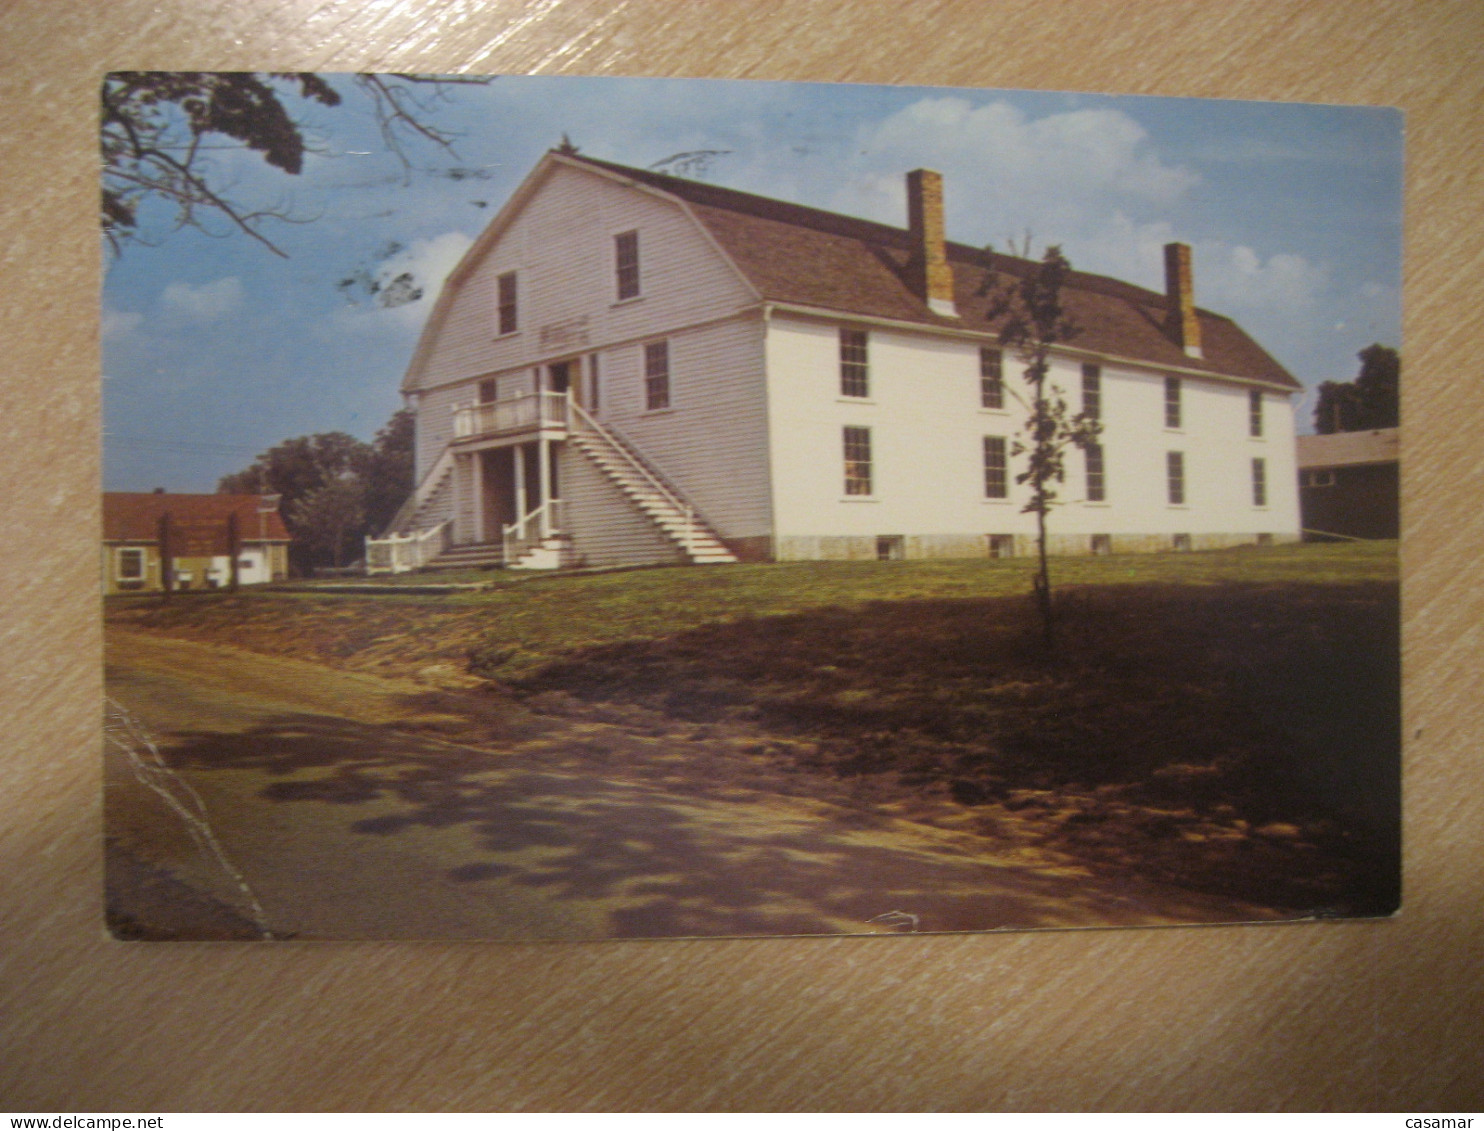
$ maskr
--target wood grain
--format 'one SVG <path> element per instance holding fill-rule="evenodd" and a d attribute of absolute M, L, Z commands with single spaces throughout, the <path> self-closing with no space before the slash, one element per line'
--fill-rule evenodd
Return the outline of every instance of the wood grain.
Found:
<path fill-rule="evenodd" d="M 1484 215 L 1484 5 L 1444 0 L 1240 0 L 1114 4 L 1098 0 L 917 0 L 907 20 L 899 0 L 628 0 L 431 0 L 373 4 L 343 0 L 13 0 L 0 13 L 0 136 L 3 147 L 3 503 L 5 756 L 0 763 L 0 1107 L 20 1110 L 511 1109 L 1477 1108 L 1484 1099 L 1484 858 L 1480 670 L 1484 498 L 1480 215 Z M 937 937 L 536 945 L 126 945 L 102 937 L 99 912 L 98 382 L 95 89 L 102 72 L 113 69 L 397 69 L 674 75 L 998 86 L 1400 105 L 1408 114 L 1405 437 L 1406 891 L 1404 911 L 1391 922 Z"/>

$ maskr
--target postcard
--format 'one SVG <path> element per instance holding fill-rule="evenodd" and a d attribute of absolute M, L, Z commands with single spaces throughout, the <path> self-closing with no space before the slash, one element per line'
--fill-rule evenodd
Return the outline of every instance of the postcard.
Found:
<path fill-rule="evenodd" d="M 118 72 L 102 81 L 104 516 L 106 926 L 125 940 L 491 939 L 532 940 L 915 933 L 1284 921 L 1390 915 L 1400 904 L 1399 446 L 1402 119 L 1390 109 L 996 90 L 612 78 Z"/>

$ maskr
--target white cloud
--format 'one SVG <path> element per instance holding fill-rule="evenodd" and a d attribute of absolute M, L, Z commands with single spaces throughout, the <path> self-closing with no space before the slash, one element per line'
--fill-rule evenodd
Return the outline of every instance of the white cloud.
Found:
<path fill-rule="evenodd" d="M 950 230 L 960 239 L 1003 241 L 1008 232 L 1029 228 L 1060 232 L 1084 228 L 1091 216 L 1104 216 L 1119 200 L 1167 207 L 1200 182 L 1196 172 L 1163 162 L 1142 126 L 1122 112 L 1111 110 L 1074 110 L 1033 118 L 1002 100 L 977 106 L 967 98 L 951 95 L 922 99 L 859 131 L 849 172 L 830 206 L 900 225 L 904 200 L 901 179 L 906 170 L 925 165 L 945 172 Z"/>
<path fill-rule="evenodd" d="M 105 306 L 101 314 L 101 334 L 105 344 L 117 343 L 134 335 L 138 330 L 144 319 L 143 313 L 116 310 Z"/>
<path fill-rule="evenodd" d="M 1329 274 L 1324 266 L 1311 263 L 1303 255 L 1281 252 L 1264 257 L 1246 245 L 1231 246 L 1217 241 L 1197 242 L 1193 249 L 1196 261 L 1200 264 L 1197 280 L 1205 279 L 1203 304 L 1225 312 L 1260 310 L 1287 311 L 1306 318 L 1329 288 Z"/>
<path fill-rule="evenodd" d="M 461 231 L 449 231 L 428 239 L 414 240 L 410 245 L 378 264 L 372 273 L 380 295 L 388 295 L 391 285 L 405 275 L 422 291 L 416 300 L 385 306 L 376 303 L 342 307 L 333 318 L 336 331 L 357 333 L 378 332 L 402 333 L 419 330 L 440 295 L 447 277 L 471 246 L 472 238 Z"/>
<path fill-rule="evenodd" d="M 166 315 L 180 322 L 201 323 L 218 321 L 240 308 L 245 300 L 241 281 L 235 276 L 229 276 L 207 283 L 197 285 L 181 282 L 172 282 L 165 287 L 161 296 L 161 305 Z"/>

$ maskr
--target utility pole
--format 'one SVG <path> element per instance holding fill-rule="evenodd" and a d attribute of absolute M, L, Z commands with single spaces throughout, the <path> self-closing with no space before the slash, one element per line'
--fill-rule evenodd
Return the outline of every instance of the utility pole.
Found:
<path fill-rule="evenodd" d="M 157 526 L 157 539 L 161 563 L 162 602 L 169 604 L 174 581 L 172 542 L 173 528 L 170 513 L 166 510 L 159 518 Z"/>
<path fill-rule="evenodd" d="M 228 511 L 227 522 L 227 539 L 229 552 L 231 559 L 229 589 L 232 594 L 238 593 L 240 579 L 239 572 L 239 561 L 241 549 L 241 541 L 237 513 L 235 508 Z"/>

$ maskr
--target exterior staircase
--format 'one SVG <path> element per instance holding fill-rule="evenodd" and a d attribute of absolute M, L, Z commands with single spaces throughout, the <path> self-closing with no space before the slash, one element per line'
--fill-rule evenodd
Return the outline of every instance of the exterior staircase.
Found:
<path fill-rule="evenodd" d="M 573 403 L 577 426 L 569 432 L 569 441 L 587 458 L 644 514 L 675 544 L 691 564 L 729 564 L 737 561 L 712 528 L 642 456 L 617 434 L 597 422 L 581 406 Z"/>
<path fill-rule="evenodd" d="M 434 570 L 472 569 L 490 569 L 504 565 L 504 550 L 501 542 L 476 544 L 466 544 L 448 547 L 427 563 L 426 568 Z"/>

